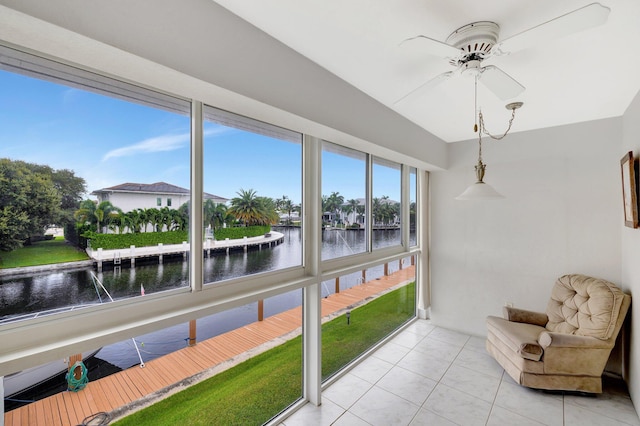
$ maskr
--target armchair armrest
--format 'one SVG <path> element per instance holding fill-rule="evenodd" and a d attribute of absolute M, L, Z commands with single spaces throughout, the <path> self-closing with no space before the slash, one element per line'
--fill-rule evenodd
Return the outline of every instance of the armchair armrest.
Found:
<path fill-rule="evenodd" d="M 611 348 L 611 344 L 609 342 L 590 336 L 582 336 L 570 334 L 559 333 L 547 331 L 542 331 L 537 341 L 544 350 L 550 347 L 563 348 L 579 348 L 602 349 L 607 349 Z"/>
<path fill-rule="evenodd" d="M 512 322 L 517 322 L 537 325 L 542 327 L 546 326 L 548 320 L 548 316 L 544 313 L 537 312 L 520 309 L 512 307 L 505 306 L 503 309 L 503 314 L 505 319 Z"/>

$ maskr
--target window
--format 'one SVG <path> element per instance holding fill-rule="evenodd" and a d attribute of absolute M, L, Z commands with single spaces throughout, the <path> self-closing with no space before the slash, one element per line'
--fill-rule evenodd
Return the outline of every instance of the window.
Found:
<path fill-rule="evenodd" d="M 417 246 L 417 169 L 412 167 L 411 166 L 409 173 L 409 198 L 410 196 L 409 204 L 409 246 L 413 247 Z"/>
<path fill-rule="evenodd" d="M 339 277 L 333 280 L 323 282 L 323 298 L 321 303 L 333 307 L 342 305 L 342 309 L 332 315 L 335 319 L 322 323 L 322 379 L 327 379 L 343 368 L 410 319 L 415 316 L 415 270 L 410 257 L 381 265 L 360 272 Z M 384 287 L 394 290 L 377 297 Z"/>
<path fill-rule="evenodd" d="M 322 259 L 326 260 L 359 253 L 367 252 L 366 237 L 367 220 L 366 209 L 366 154 L 328 142 L 323 142 L 322 161 L 322 208 L 323 212 L 322 251 Z"/>
<path fill-rule="evenodd" d="M 65 238 L 74 244 L 82 244 L 81 235 L 88 231 L 94 232 L 89 252 L 97 258 L 102 243 L 111 236 L 133 238 L 141 232 L 157 230 L 162 222 L 175 229 L 175 222 L 164 222 L 153 204 L 153 197 L 140 188 L 162 181 L 189 189 L 190 133 L 189 102 L 1 46 L 0 47 L 0 138 L 3 142 L 0 148 L 0 175 L 10 170 L 20 171 L 25 177 L 22 187 L 30 186 L 31 200 L 38 200 L 38 204 L 19 203 L 4 197 L 0 205 L 11 205 L 27 214 L 32 225 L 25 234 L 16 229 L 11 241 L 0 242 L 11 244 L 30 238 L 34 247 L 49 241 L 41 241 L 47 225 L 53 224 L 63 236 L 58 240 L 63 247 Z M 31 276 L 3 276 L 0 280 L 0 319 L 70 306 L 108 301 L 101 289 L 93 285 L 93 266 L 78 270 L 47 271 Z M 147 294 L 188 285 L 188 274 L 182 272 L 182 255 L 177 258 L 177 269 L 167 256 L 159 266 L 157 255 L 153 266 L 138 258 L 133 266 L 129 259 L 130 245 L 141 246 L 140 242 L 127 242 L 117 250 L 101 249 L 103 272 L 96 275 L 115 300 L 140 295 L 142 285 Z M 39 195 L 58 194 L 53 197 L 38 197 L 37 188 L 50 189 Z M 0 183 L 0 194 L 6 197 L 10 191 Z M 113 273 L 118 256 L 120 274 Z M 188 237 L 185 227 L 179 243 Z M 23 184 L 39 182 L 36 186 Z M 6 248 L 18 248 L 18 244 Z"/>
<path fill-rule="evenodd" d="M 203 204 L 203 226 L 208 237 L 205 242 L 206 257 L 203 266 L 204 282 L 208 283 L 302 265 L 302 254 L 300 208 L 302 189 L 302 134 L 207 106 L 204 110 L 204 190 L 207 196 Z"/>
<path fill-rule="evenodd" d="M 302 396 L 302 339 L 298 332 L 302 322 L 303 286 L 321 287 L 323 308 L 346 295 L 335 319 L 322 324 L 322 377 L 329 377 L 415 315 L 415 256 L 401 252 L 402 227 L 409 202 L 410 244 L 415 245 L 417 170 L 369 154 L 308 137 L 303 148 L 322 148 L 322 158 L 303 158 L 302 134 L 207 106 L 203 108 L 203 183 L 202 218 L 204 256 L 188 256 L 189 244 L 188 224 L 193 219 L 191 174 L 200 178 L 200 167 L 190 155 L 191 129 L 190 102 L 0 47 L 0 140 L 9 142 L 0 144 L 0 173 L 20 169 L 26 181 L 19 182 L 36 193 L 39 187 L 68 180 L 77 186 L 49 200 L 51 210 L 30 232 L 51 223 L 51 218 L 74 217 L 70 223 L 60 223 L 68 240 L 77 229 L 91 240 L 90 253 L 97 252 L 102 266 L 27 275 L 0 277 L 0 330 L 7 331 L 1 320 L 76 304 L 90 304 L 163 292 L 136 305 L 136 313 L 145 319 L 129 324 L 117 323 L 122 335 L 134 329 L 155 330 L 160 323 L 175 325 L 181 335 L 178 339 L 157 338 L 175 349 L 184 344 L 185 325 L 176 322 L 216 312 L 212 317 L 198 319 L 199 340 L 219 335 L 256 321 L 264 323 L 283 312 L 296 328 L 286 334 L 288 341 L 254 363 L 277 359 L 273 354 L 287 346 L 291 351 L 265 376 L 265 388 L 253 394 L 273 400 L 269 390 L 286 389 L 274 410 L 259 412 L 267 419 Z M 315 172 L 304 187 L 322 198 L 323 229 L 321 243 L 317 232 L 308 232 L 303 241 L 303 163 Z M 77 331 L 77 341 L 111 342 L 114 331 L 109 306 L 85 314 L 93 320 L 90 335 Z M 24 342 L 38 356 L 57 344 L 53 341 L 34 342 L 7 338 L 10 356 L 21 357 Z M 127 238 L 150 239 L 160 233 L 162 244 L 152 258 L 130 257 L 139 247 Z M 40 337 L 51 339 L 45 331 L 60 324 L 59 317 L 31 322 Z M 233 280 L 205 290 L 188 280 L 202 271 L 205 284 Z M 114 251 L 99 244 L 110 235 L 127 242 Z M 359 346 L 345 355 L 344 336 L 358 334 Z M 380 283 L 398 279 L 389 293 L 380 295 Z M 2 186 L 11 180 L 0 179 L 0 206 L 11 191 Z M 134 350 L 121 360 L 124 367 L 137 363 Z M 303 252 L 311 255 L 314 268 L 303 269 Z M 134 312 L 131 303 L 120 303 L 117 312 Z M 154 309 L 159 306 L 171 306 L 175 300 L 181 301 L 179 309 Z M 44 204 L 26 206 L 29 212 L 41 212 Z M 368 333 L 381 324 L 383 329 L 373 337 Z M 382 247 L 397 247 L 395 251 L 374 252 Z M 322 180 L 321 195 L 317 193 L 316 178 Z M 306 311 L 316 314 L 313 304 L 305 304 Z M 315 268 L 317 252 L 324 263 Z M 318 159 L 322 164 L 319 177 L 315 170 Z M 349 327 L 366 321 L 368 328 Z M 264 336 L 275 338 L 265 325 Z M 146 334 L 143 338 L 150 346 L 153 339 Z M 242 403 L 232 408 L 243 411 Z M 260 297 L 263 301 L 245 304 Z M 110 354 L 106 346 L 101 355 Z"/>
<path fill-rule="evenodd" d="M 372 229 L 372 244 L 374 249 L 391 246 L 396 246 L 402 243 L 401 220 L 401 165 L 391 161 L 381 159 L 376 157 L 373 162 L 373 188 L 372 211 L 373 224 Z"/>

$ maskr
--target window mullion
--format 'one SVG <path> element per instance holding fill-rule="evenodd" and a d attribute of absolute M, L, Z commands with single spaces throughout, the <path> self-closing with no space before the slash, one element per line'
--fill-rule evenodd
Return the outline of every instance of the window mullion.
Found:
<path fill-rule="evenodd" d="M 191 183 L 189 231 L 190 239 L 190 253 L 192 254 L 189 258 L 190 272 L 189 270 L 190 284 L 192 291 L 201 291 L 203 287 L 203 228 L 202 224 L 203 200 L 203 124 L 202 103 L 194 100 L 191 105 Z"/>
<path fill-rule="evenodd" d="M 305 135 L 303 142 L 303 236 L 306 275 L 314 276 L 314 283 L 304 288 L 303 301 L 303 378 L 304 398 L 315 405 L 320 405 L 321 401 L 321 284 L 321 234 L 322 216 L 321 193 L 321 161 L 322 145 L 320 139 Z"/>
<path fill-rule="evenodd" d="M 373 158 L 372 154 L 367 154 L 366 159 L 366 186 L 365 209 L 365 222 L 366 252 L 373 252 L 373 226 L 374 224 L 373 211 Z"/>

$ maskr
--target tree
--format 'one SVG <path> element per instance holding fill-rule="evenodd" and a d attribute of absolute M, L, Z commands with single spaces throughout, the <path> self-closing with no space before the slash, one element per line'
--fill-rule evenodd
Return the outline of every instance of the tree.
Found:
<path fill-rule="evenodd" d="M 92 231 L 97 231 L 97 217 L 95 213 L 96 207 L 96 202 L 92 200 L 86 199 L 81 202 L 79 209 L 74 212 L 74 217 L 77 222 L 78 227 L 83 226 L 87 226 Z"/>
<path fill-rule="evenodd" d="M 147 221 L 147 223 L 151 225 L 152 232 L 159 232 L 162 222 L 162 215 L 160 211 L 156 208 L 149 208 L 145 209 L 145 213 Z M 145 233 L 146 231 L 146 224 L 145 226 Z"/>
<path fill-rule="evenodd" d="M 356 222 L 356 218 L 355 218 L 357 211 L 358 207 L 360 204 L 358 200 L 354 199 L 349 199 L 351 200 L 347 200 L 347 205 L 343 206 L 343 210 L 346 214 L 347 216 L 353 213 L 353 218 L 355 219 L 351 222 Z"/>
<path fill-rule="evenodd" d="M 34 165 L 20 161 L 14 161 L 7 159 L 0 159 L 0 211 L 0 250 L 9 251 L 19 247 L 33 235 L 42 235 L 48 224 L 53 224 L 60 211 L 60 196 L 54 185 L 50 175 L 33 171 Z"/>
<path fill-rule="evenodd" d="M 374 224 L 379 224 L 382 220 L 382 202 L 380 198 L 375 197 L 373 198 L 372 207 L 372 214 L 374 222 Z"/>
<path fill-rule="evenodd" d="M 239 197 L 234 197 L 231 201 L 231 206 L 227 211 L 239 220 L 247 226 L 256 225 L 264 225 L 273 223 L 277 223 L 278 217 L 276 212 L 275 203 L 271 198 L 265 197 L 257 197 L 256 192 L 252 189 L 248 190 L 240 189 L 237 193 Z"/>
<path fill-rule="evenodd" d="M 234 219 L 233 215 L 229 214 L 228 209 L 226 205 L 219 202 L 215 207 L 213 214 L 213 226 L 214 230 L 222 228 L 224 224 L 230 224 Z"/>
<path fill-rule="evenodd" d="M 323 210 L 335 214 L 336 218 L 337 218 L 344 202 L 344 197 L 337 192 L 332 192 L 330 196 L 326 197 L 323 196 Z"/>
<path fill-rule="evenodd" d="M 81 202 L 79 209 L 74 212 L 74 217 L 79 225 L 88 225 L 91 230 L 101 234 L 105 228 L 115 229 L 113 228 L 120 223 L 119 217 L 123 214 L 121 210 L 113 205 L 110 201 L 103 201 L 98 204 L 94 201 L 88 199 Z"/>
<path fill-rule="evenodd" d="M 275 200 L 275 206 L 276 210 L 282 214 L 287 213 L 287 219 L 286 223 L 289 224 L 291 223 L 291 213 L 296 210 L 296 205 L 285 195 L 283 195 L 282 198 Z"/>
<path fill-rule="evenodd" d="M 262 212 L 263 216 L 258 224 L 262 225 L 266 225 L 277 224 L 280 218 L 276 210 L 276 205 L 275 201 L 271 198 L 267 197 L 257 197 L 258 202 L 260 206 L 260 211 Z"/>
<path fill-rule="evenodd" d="M 86 184 L 84 179 L 76 176 L 72 170 L 66 169 L 56 170 L 47 165 L 42 165 L 30 163 L 22 163 L 34 173 L 49 177 L 55 190 L 60 198 L 60 203 L 49 224 L 55 224 L 62 227 L 68 223 L 73 223 L 75 210 L 79 207 L 83 195 L 86 191 Z"/>

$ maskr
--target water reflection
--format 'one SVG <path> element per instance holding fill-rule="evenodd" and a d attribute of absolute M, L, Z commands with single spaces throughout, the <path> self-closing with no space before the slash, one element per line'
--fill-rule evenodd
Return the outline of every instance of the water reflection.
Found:
<path fill-rule="evenodd" d="M 100 299 L 91 280 L 92 268 L 46 272 L 29 275 L 0 277 L 0 319 L 57 308 L 84 304 L 99 303 Z M 284 242 L 276 246 L 245 252 L 241 250 L 217 254 L 204 258 L 203 269 L 204 283 L 212 283 L 227 279 L 302 265 L 301 233 L 299 228 L 283 228 Z M 165 258 L 164 264 L 137 261 L 134 268 L 118 267 L 95 274 L 115 300 L 140 296 L 142 287 L 147 294 L 189 286 L 189 263 L 181 257 L 177 261 Z M 349 255 L 363 251 L 365 247 L 365 233 L 361 231 L 328 230 L 323 232 L 322 257 L 328 259 Z M 396 244 L 400 230 L 377 231 L 377 241 L 386 241 L 388 245 Z"/>

